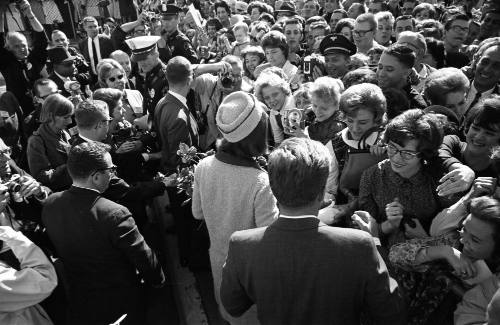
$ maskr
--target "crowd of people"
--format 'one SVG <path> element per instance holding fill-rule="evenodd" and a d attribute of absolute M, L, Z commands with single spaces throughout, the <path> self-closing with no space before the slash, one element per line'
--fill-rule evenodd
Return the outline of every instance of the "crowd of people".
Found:
<path fill-rule="evenodd" d="M 0 324 L 146 324 L 147 292 L 164 287 L 166 280 L 165 233 L 176 232 L 180 266 L 211 271 L 215 298 L 221 317 L 229 324 L 500 324 L 500 4 L 493 0 L 286 0 L 244 1 L 239 0 L 99 1 L 15 0 L 0 3 L 0 70 L 8 90 L 0 95 Z M 173 226 L 165 221 L 164 210 L 173 217 Z"/>

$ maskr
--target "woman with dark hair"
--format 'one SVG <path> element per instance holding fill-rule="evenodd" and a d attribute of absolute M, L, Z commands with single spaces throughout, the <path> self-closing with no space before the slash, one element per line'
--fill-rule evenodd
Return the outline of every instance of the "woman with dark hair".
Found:
<path fill-rule="evenodd" d="M 492 149 L 500 145 L 500 95 L 493 95 L 480 103 L 472 112 L 466 122 L 465 127 L 465 142 L 461 141 L 459 137 L 455 135 L 450 135 L 445 137 L 439 151 L 439 158 L 445 169 L 450 170 L 461 165 L 465 165 L 471 168 L 474 172 L 476 177 L 496 177 L 497 175 L 490 158 Z"/>
<path fill-rule="evenodd" d="M 377 71 L 378 85 L 383 89 L 394 88 L 403 90 L 406 94 L 410 101 L 410 107 L 424 109 L 427 105 L 421 94 L 416 91 L 412 86 L 410 82 L 410 78 L 416 58 L 415 52 L 410 48 L 404 45 L 396 43 L 385 49 L 380 58 L 378 65 Z"/>
<path fill-rule="evenodd" d="M 193 192 L 192 209 L 194 218 L 205 220 L 210 238 L 210 247 L 209 252 L 213 276 L 215 297 L 223 317 L 232 324 L 244 323 L 249 324 L 258 324 L 256 309 L 252 308 L 241 317 L 237 319 L 233 318 L 226 312 L 221 304 L 219 291 L 221 283 L 222 269 L 228 250 L 229 239 L 232 233 L 239 230 L 254 228 L 269 225 L 277 216 L 278 212 L 275 199 L 270 188 L 268 175 L 259 165 L 256 161 L 256 157 L 263 155 L 267 149 L 267 130 L 268 118 L 263 104 L 258 101 L 256 97 L 241 91 L 237 91 L 227 96 L 219 107 L 216 118 L 217 125 L 224 138 L 215 155 L 203 159 L 196 168 Z"/>
<path fill-rule="evenodd" d="M 440 123 L 433 114 L 426 114 L 420 110 L 414 109 L 407 111 L 396 117 L 388 123 L 383 138 L 389 158 L 366 170 L 361 177 L 359 199 L 360 209 L 369 212 L 380 226 L 380 237 L 385 247 L 390 247 L 394 244 L 408 239 L 428 236 L 428 232 L 432 219 L 441 208 L 443 203 L 436 193 L 439 173 L 432 161 L 438 156 L 438 150 L 443 138 L 443 131 Z"/>
<path fill-rule="evenodd" d="M 425 39 L 427 47 L 427 51 L 423 59 L 422 63 L 427 64 L 433 68 L 440 69 L 444 67 L 445 63 L 445 53 L 444 42 L 440 40 L 436 39 L 432 37 L 426 37 Z"/>
<path fill-rule="evenodd" d="M 334 30 L 333 29 L 333 34 L 341 34 L 347 38 L 352 42 L 354 42 L 352 32 L 354 29 L 355 20 L 351 18 L 343 18 L 336 24 Z"/>
<path fill-rule="evenodd" d="M 40 116 L 41 125 L 39 127 L 28 140 L 27 153 L 28 163 L 31 175 L 38 181 L 52 190 L 55 191 L 66 189 L 73 183 L 66 169 L 67 153 L 70 147 L 70 134 L 66 131 L 66 127 L 72 123 L 72 118 L 74 107 L 70 100 L 59 94 L 55 94 L 49 96 L 42 105 Z"/>
<path fill-rule="evenodd" d="M 269 67 L 277 67 L 282 68 L 286 75 L 289 81 L 295 76 L 298 70 L 297 66 L 292 65 L 288 59 L 288 54 L 289 50 L 285 35 L 283 33 L 276 31 L 271 31 L 264 35 L 262 39 L 261 45 L 265 53 L 267 63 L 262 64 L 258 66 L 255 70 L 254 75 L 258 77 L 259 74 L 265 69 Z"/>
<path fill-rule="evenodd" d="M 252 85 L 256 78 L 254 72 L 257 66 L 258 66 L 265 61 L 265 56 L 264 52 L 261 47 L 257 46 L 250 46 L 242 51 L 241 56 L 243 59 L 244 78 Z"/>

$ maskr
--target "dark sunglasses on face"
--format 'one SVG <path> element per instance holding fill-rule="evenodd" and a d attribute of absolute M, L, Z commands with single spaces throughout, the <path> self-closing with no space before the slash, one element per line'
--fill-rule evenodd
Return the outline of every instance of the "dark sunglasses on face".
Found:
<path fill-rule="evenodd" d="M 124 77 L 124 75 L 122 74 L 120 75 L 119 75 L 116 77 L 112 77 L 108 78 L 109 81 L 114 82 L 118 79 L 118 80 L 122 80 Z"/>
<path fill-rule="evenodd" d="M 112 166 L 105 168 L 97 169 L 96 172 L 109 170 L 111 172 L 109 173 L 115 174 L 117 169 L 117 166 L 116 165 L 112 165 Z"/>

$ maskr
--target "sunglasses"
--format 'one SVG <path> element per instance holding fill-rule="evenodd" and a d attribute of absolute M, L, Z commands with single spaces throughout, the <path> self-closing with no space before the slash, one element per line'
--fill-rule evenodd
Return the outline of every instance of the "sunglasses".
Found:
<path fill-rule="evenodd" d="M 118 80 L 122 80 L 124 77 L 124 75 L 122 74 L 115 77 L 112 77 L 108 78 L 109 81 L 114 82 L 118 79 Z"/>
<path fill-rule="evenodd" d="M 112 166 L 104 168 L 98 169 L 97 168 L 96 172 L 109 170 L 111 174 L 115 174 L 117 169 L 117 166 L 116 165 L 112 165 Z"/>

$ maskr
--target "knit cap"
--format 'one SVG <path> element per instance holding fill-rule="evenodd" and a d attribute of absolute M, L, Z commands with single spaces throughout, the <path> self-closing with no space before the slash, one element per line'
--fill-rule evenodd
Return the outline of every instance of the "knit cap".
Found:
<path fill-rule="evenodd" d="M 232 143 L 238 142 L 244 139 L 256 128 L 265 112 L 260 102 L 252 95 L 242 91 L 238 91 L 232 93 L 226 97 L 220 105 L 216 117 L 216 123 L 220 132 L 226 140 Z"/>

